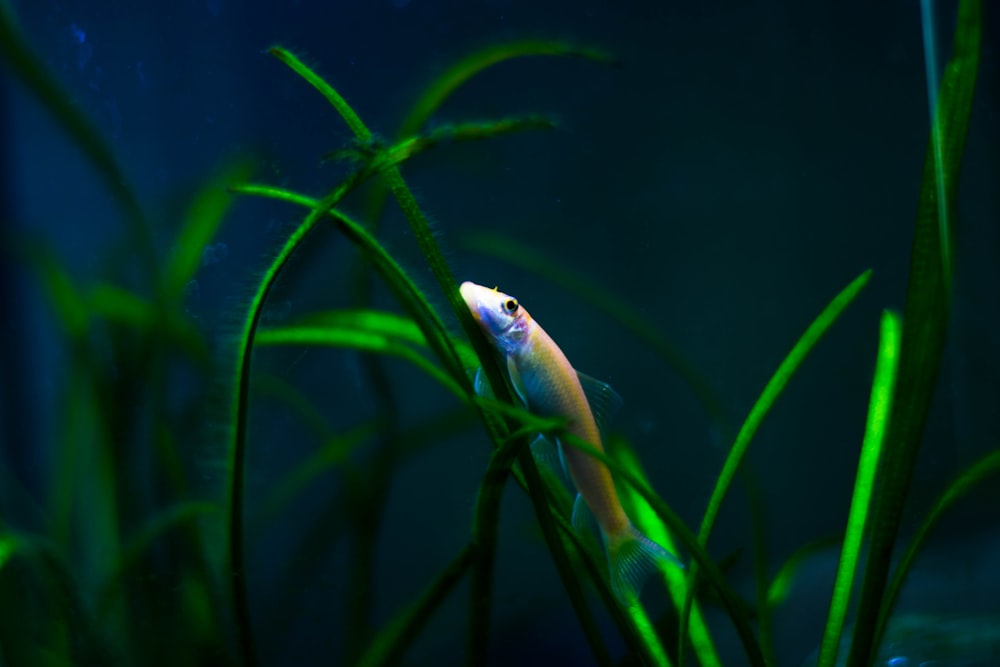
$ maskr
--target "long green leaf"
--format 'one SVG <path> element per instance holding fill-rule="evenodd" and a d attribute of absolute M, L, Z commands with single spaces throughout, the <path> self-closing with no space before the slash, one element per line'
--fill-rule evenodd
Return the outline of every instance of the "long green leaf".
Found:
<path fill-rule="evenodd" d="M 727 457 L 708 504 L 699 532 L 699 542 L 703 547 L 707 545 L 716 519 L 741 461 L 759 427 L 794 374 L 811 351 L 847 307 L 867 284 L 872 272 L 868 270 L 857 277 L 835 297 L 809 326 L 779 366 L 767 384 L 745 420 Z M 687 599 L 681 618 L 682 636 L 685 635 L 699 568 L 692 564 L 688 574 Z"/>
<path fill-rule="evenodd" d="M 253 163 L 245 159 L 238 159 L 227 164 L 209 179 L 193 199 L 182 222 L 171 254 L 166 263 L 165 283 L 169 297 L 180 302 L 187 284 L 201 265 L 204 251 L 218 231 L 234 201 L 227 188 L 250 178 L 254 168 Z"/>
<path fill-rule="evenodd" d="M 437 381 L 457 397 L 465 399 L 466 395 L 462 387 L 453 380 L 451 376 L 410 346 L 371 332 L 356 330 L 295 326 L 263 330 L 258 334 L 257 341 L 258 346 L 301 345 L 319 345 L 385 354 L 401 358 L 415 365 Z"/>
<path fill-rule="evenodd" d="M 472 532 L 472 539 L 477 548 L 477 556 L 470 589 L 469 627 L 466 645 L 466 664 L 472 666 L 486 664 L 489 645 L 489 629 L 491 614 L 494 564 L 498 539 L 497 527 L 500 522 L 500 512 L 502 496 L 513 465 L 519 454 L 527 446 L 527 435 L 522 431 L 512 434 L 511 440 L 494 450 L 477 495 Z"/>
<path fill-rule="evenodd" d="M 555 40 L 521 40 L 489 46 L 476 51 L 459 61 L 435 78 L 419 97 L 399 127 L 396 136 L 400 138 L 412 136 L 421 132 L 427 122 L 446 100 L 471 79 L 491 67 L 517 58 L 542 56 L 577 57 L 597 62 L 610 63 L 616 62 L 609 54 L 598 49 L 578 46 Z M 380 183 L 369 192 L 365 218 L 373 223 L 380 219 L 387 199 L 387 189 Z"/>
<path fill-rule="evenodd" d="M 637 526 L 646 536 L 672 553 L 677 552 L 671 535 L 648 502 L 631 485 L 626 485 L 619 492 L 625 506 Z M 703 667 L 722 667 L 712 638 L 697 601 L 693 601 L 688 636 L 696 656 Z M 617 436 L 609 439 L 608 451 L 627 470 L 648 486 L 651 486 L 633 449 L 623 438 Z M 684 571 L 678 568 L 668 568 L 662 574 L 664 582 L 678 612 L 683 609 L 686 597 L 686 580 Z"/>
<path fill-rule="evenodd" d="M 9 0 L 0 0 L 0 56 L 9 65 L 11 70 L 40 101 L 92 165 L 124 213 L 128 231 L 142 260 L 142 269 L 148 273 L 155 294 L 159 294 L 161 286 L 155 243 L 138 200 L 109 146 L 91 122 L 72 102 L 73 98 L 43 66 L 44 60 L 33 53 L 18 23 Z"/>
<path fill-rule="evenodd" d="M 898 316 L 886 310 L 882 317 L 879 349 L 870 398 L 867 421 L 843 545 L 830 603 L 829 613 L 820 649 L 818 667 L 834 667 L 841 644 L 841 637 L 853 586 L 856 567 L 860 557 L 863 537 L 876 484 L 876 473 L 882 450 L 895 387 L 900 341 L 900 325 Z"/>
<path fill-rule="evenodd" d="M 874 645 L 879 645 L 904 582 L 923 545 L 943 515 L 957 502 L 985 481 L 1000 475 L 1000 449 L 985 456 L 962 473 L 950 484 L 938 499 L 915 533 L 896 567 L 886 592 L 884 607 L 879 617 L 875 635 Z"/>
<path fill-rule="evenodd" d="M 787 600 L 802 567 L 809 559 L 834 547 L 842 544 L 842 536 L 826 536 L 806 543 L 797 548 L 787 560 L 780 567 L 768 587 L 766 598 L 767 604 L 773 607 L 779 606 Z"/>
<path fill-rule="evenodd" d="M 962 0 L 959 5 L 952 57 L 945 69 L 936 113 L 931 121 L 940 144 L 940 161 L 935 156 L 935 139 L 930 140 L 925 154 L 904 311 L 897 388 L 890 417 L 883 461 L 880 471 L 880 488 L 873 511 L 872 531 L 848 664 L 852 667 L 868 666 L 877 650 L 874 634 L 877 619 L 885 608 L 884 593 L 900 523 L 943 353 L 948 325 L 950 299 L 942 239 L 952 234 L 942 213 L 954 220 L 955 201 L 977 75 L 981 38 L 981 0 Z"/>
<path fill-rule="evenodd" d="M 691 568 L 697 563 L 708 582 L 715 590 L 736 630 L 751 666 L 762 667 L 766 664 L 760 646 L 735 594 L 725 581 L 723 574 L 696 537 L 685 524 L 656 493 L 634 474 L 604 452 L 598 450 L 573 434 L 560 430 L 556 433 L 563 444 L 576 448 L 608 466 L 618 483 L 626 483 L 634 488 L 651 507 L 658 517 L 669 529 L 678 542 L 692 555 Z"/>
<path fill-rule="evenodd" d="M 459 553 L 430 584 L 417 600 L 387 623 L 373 641 L 358 663 L 360 667 L 381 667 L 396 664 L 402 657 L 409 645 L 418 635 L 421 629 L 430 619 L 433 613 L 442 603 L 474 561 L 476 550 L 473 544 L 468 544 Z"/>
<path fill-rule="evenodd" d="M 117 596 L 123 592 L 122 581 L 144 552 L 148 550 L 155 541 L 162 538 L 168 531 L 178 528 L 207 514 L 217 512 L 220 508 L 213 503 L 203 502 L 183 502 L 169 508 L 152 518 L 134 535 L 124 544 L 108 578 L 100 588 L 96 609 L 98 617 L 104 616 L 108 612 Z"/>
<path fill-rule="evenodd" d="M 431 117 L 452 94 L 471 79 L 492 66 L 518 58 L 544 56 L 577 57 L 612 65 L 617 62 L 610 54 L 599 49 L 579 46 L 555 40 L 522 40 L 494 45 L 477 51 L 462 59 L 435 79 L 414 105 L 400 127 L 398 136 L 407 136 L 417 133 Z"/>

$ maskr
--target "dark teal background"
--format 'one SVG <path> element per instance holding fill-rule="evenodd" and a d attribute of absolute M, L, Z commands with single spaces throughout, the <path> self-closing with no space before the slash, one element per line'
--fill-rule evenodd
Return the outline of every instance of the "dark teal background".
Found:
<path fill-rule="evenodd" d="M 582 371 L 613 384 L 626 403 L 615 425 L 632 440 L 657 491 L 692 526 L 697 526 L 729 444 L 676 374 L 622 327 L 549 281 L 468 249 L 463 240 L 474 232 L 498 233 L 581 271 L 637 308 L 705 374 L 737 426 L 798 336 L 840 288 L 869 267 L 873 281 L 802 368 L 758 434 L 746 461 L 763 492 L 772 569 L 805 542 L 843 530 L 862 434 L 882 308 L 901 309 L 929 123 L 919 3 L 912 0 L 877 2 L 363 2 L 182 0 L 168 3 L 15 2 L 25 32 L 44 63 L 109 142 L 167 246 L 191 194 L 225 159 L 242 154 L 258 160 L 257 179 L 319 196 L 344 177 L 343 167 L 319 161 L 351 140 L 346 126 L 318 94 L 265 51 L 274 43 L 294 51 L 336 87 L 375 132 L 389 138 L 425 84 L 457 59 L 486 44 L 529 37 L 558 38 L 606 49 L 621 61 L 615 68 L 575 59 L 525 58 L 491 69 L 460 90 L 431 121 L 438 124 L 539 112 L 557 119 L 557 130 L 440 148 L 403 166 L 403 173 L 432 221 L 458 279 L 494 285 L 518 297 Z M 912 530 L 947 481 L 998 442 L 1000 265 L 996 8 L 985 2 L 984 48 L 957 212 L 953 324 L 904 528 Z M 99 274 L 106 252 L 123 234 L 122 218 L 103 184 L 37 101 L 0 69 L 4 224 L 50 240 L 81 282 Z M 376 625 L 413 597 L 467 539 L 475 495 L 490 452 L 485 438 L 473 431 L 407 461 L 393 476 L 377 561 Z M 40 292 L 13 257 L 3 258 L 3 457 L 28 488 L 41 489 L 52 465 L 53 416 L 65 359 Z M 266 664 L 329 664 L 340 647 L 348 544 L 339 543 L 304 582 L 295 618 L 272 618 L 275 582 L 294 551 L 342 480 L 330 478 L 317 485 L 249 551 L 251 603 Z M 504 507 L 495 620 L 497 664 L 564 664 L 589 657 L 524 496 L 512 488 Z M 916 569 L 902 605 L 910 611 L 999 611 L 1000 496 L 993 490 L 975 495 L 950 516 Z M 187 308 L 222 353 L 265 263 L 297 221 L 300 210 L 246 198 L 237 204 L 189 291 Z M 334 427 L 345 430 L 371 411 L 371 395 L 355 354 L 311 349 L 261 352 L 256 366 L 307 389 Z M 332 230 L 322 230 L 296 259 L 267 306 L 270 321 L 345 305 L 350 249 Z M 262 395 L 252 402 L 249 506 L 315 446 L 300 422 Z M 815 563 L 775 621 L 781 664 L 797 664 L 818 643 L 836 559 Z M 725 507 L 709 550 L 716 556 L 738 553 L 732 578 L 752 596 L 749 519 L 745 494 L 737 487 Z M 427 664 L 462 649 L 466 595 L 458 595 L 436 618 L 412 654 L 412 664 Z M 388 363 L 406 424 L 454 400 L 409 367 Z M 444 311 L 446 306 L 398 211 L 390 206 L 382 240 Z M 184 450 L 209 496 L 222 492 L 224 444 L 193 423 Z M 954 5 L 943 2 L 934 28 L 942 55 L 948 53 Z M 717 633 L 723 656 L 739 655 L 722 622 Z M 662 611 L 667 603 L 656 590 L 649 605 Z"/>

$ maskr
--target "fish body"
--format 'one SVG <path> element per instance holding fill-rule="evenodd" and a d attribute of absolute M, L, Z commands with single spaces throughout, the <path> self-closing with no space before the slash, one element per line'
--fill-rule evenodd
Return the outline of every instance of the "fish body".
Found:
<path fill-rule="evenodd" d="M 565 418 L 567 431 L 603 452 L 602 435 L 580 376 L 554 341 L 514 297 L 470 282 L 461 284 L 461 293 L 475 320 L 505 361 L 512 385 L 527 408 L 537 415 Z M 599 527 L 608 557 L 612 589 L 624 604 L 634 604 L 646 575 L 668 563 L 679 564 L 676 558 L 647 538 L 632 525 L 619 500 L 611 472 L 602 462 L 575 448 L 559 446 L 561 458 L 569 475 L 579 494 L 574 509 L 574 526 L 583 502 L 592 513 Z M 598 383 L 615 396 L 608 386 Z"/>

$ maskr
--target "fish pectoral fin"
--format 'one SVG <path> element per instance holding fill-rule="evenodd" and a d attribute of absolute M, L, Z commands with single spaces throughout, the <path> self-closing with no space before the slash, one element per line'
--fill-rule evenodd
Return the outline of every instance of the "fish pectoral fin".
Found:
<path fill-rule="evenodd" d="M 683 569 L 684 565 L 676 557 L 648 538 L 635 528 L 630 526 L 629 530 L 622 536 L 615 538 L 605 537 L 609 566 L 610 581 L 612 589 L 619 601 L 626 606 L 633 606 L 638 600 L 640 591 L 645 581 L 652 572 L 661 571 L 667 567 L 679 567 Z"/>
<path fill-rule="evenodd" d="M 571 488 L 571 481 L 565 470 L 562 460 L 561 451 L 559 445 L 551 439 L 543 435 L 539 435 L 531 442 L 530 446 L 534 460 L 539 467 L 543 468 L 566 488 Z"/>
<path fill-rule="evenodd" d="M 620 395 L 608 384 L 578 371 L 577 375 L 587 399 L 598 428 L 603 436 L 607 436 L 607 428 L 620 411 L 624 402 Z"/>
<path fill-rule="evenodd" d="M 601 531 L 595 516 L 579 492 L 577 493 L 574 501 L 571 518 L 571 524 L 576 534 L 593 554 L 599 554 L 601 549 L 600 541 Z"/>
<path fill-rule="evenodd" d="M 511 355 L 506 356 L 506 364 L 510 381 L 518 397 L 524 406 L 529 406 L 521 377 L 516 364 Z"/>
<path fill-rule="evenodd" d="M 473 386 L 475 394 L 478 396 L 493 399 L 494 395 L 485 373 L 481 366 L 477 371 L 474 378 Z"/>

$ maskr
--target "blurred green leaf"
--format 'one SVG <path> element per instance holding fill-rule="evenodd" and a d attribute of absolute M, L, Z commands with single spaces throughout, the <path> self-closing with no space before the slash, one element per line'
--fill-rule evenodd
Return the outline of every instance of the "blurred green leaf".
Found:
<path fill-rule="evenodd" d="M 169 297 L 179 302 L 183 299 L 184 290 L 202 264 L 203 253 L 217 233 L 234 201 L 233 197 L 228 188 L 235 184 L 244 182 L 251 177 L 255 167 L 254 162 L 247 159 L 237 159 L 226 165 L 206 181 L 191 203 L 179 229 L 172 253 L 167 262 L 165 272 L 165 284 Z"/>
<path fill-rule="evenodd" d="M 155 290 L 159 289 L 160 279 L 155 248 L 142 208 L 107 143 L 89 120 L 73 103 L 73 96 L 67 93 L 44 66 L 43 61 L 32 50 L 23 34 L 9 0 L 0 0 L 0 56 L 9 66 L 14 75 L 35 95 L 91 163 L 123 210 L 130 233 L 142 258 L 142 269 L 148 272 Z"/>
<path fill-rule="evenodd" d="M 838 536 L 827 536 L 809 542 L 797 548 L 787 560 L 780 567 L 767 590 L 767 603 L 773 607 L 781 606 L 788 598 L 804 564 L 820 554 L 826 552 L 842 543 L 842 538 Z"/>

